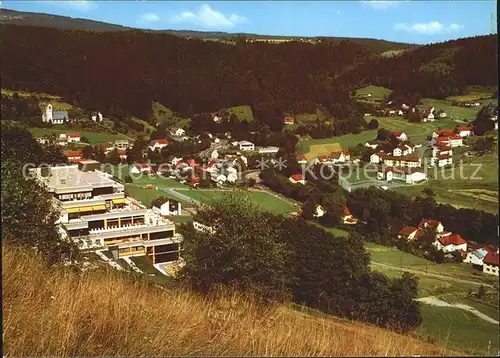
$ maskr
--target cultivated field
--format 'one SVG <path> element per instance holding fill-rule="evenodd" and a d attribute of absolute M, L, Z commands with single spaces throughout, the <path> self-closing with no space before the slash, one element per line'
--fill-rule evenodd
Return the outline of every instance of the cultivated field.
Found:
<path fill-rule="evenodd" d="M 326 144 L 318 144 L 310 145 L 309 148 L 309 152 L 305 155 L 308 160 L 318 157 L 320 155 L 324 155 L 333 152 L 341 151 L 342 150 L 342 146 L 338 143 L 330 143 Z"/>
<path fill-rule="evenodd" d="M 366 87 L 362 88 L 356 90 L 356 98 L 360 98 L 364 99 L 368 101 L 375 102 L 384 100 L 384 98 L 392 93 L 392 90 L 382 87 L 380 87 L 371 85 Z M 363 96 L 367 94 L 371 94 L 371 97 L 365 97 Z"/>
<path fill-rule="evenodd" d="M 78 132 L 82 136 L 87 137 L 91 145 L 92 144 L 114 142 L 115 140 L 128 139 L 130 140 L 131 138 L 125 135 L 121 134 L 114 134 L 98 132 L 84 131 L 66 126 L 60 126 L 65 129 L 57 128 L 58 129 L 50 128 L 28 128 L 35 138 L 41 137 L 52 134 L 58 135 L 64 133 Z"/>

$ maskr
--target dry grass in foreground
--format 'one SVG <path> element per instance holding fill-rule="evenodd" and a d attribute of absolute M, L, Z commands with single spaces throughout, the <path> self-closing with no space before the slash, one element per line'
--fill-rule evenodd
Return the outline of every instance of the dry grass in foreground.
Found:
<path fill-rule="evenodd" d="M 263 309 L 233 293 L 217 299 L 205 299 L 188 292 L 162 289 L 117 272 L 98 270 L 80 275 L 69 269 L 46 267 L 39 258 L 30 256 L 19 249 L 3 245 L 3 330 L 4 356 L 134 356 L 225 355 L 348 356 L 452 355 L 450 351 L 381 329 L 331 318 L 321 318 L 303 314 L 282 306 Z"/>

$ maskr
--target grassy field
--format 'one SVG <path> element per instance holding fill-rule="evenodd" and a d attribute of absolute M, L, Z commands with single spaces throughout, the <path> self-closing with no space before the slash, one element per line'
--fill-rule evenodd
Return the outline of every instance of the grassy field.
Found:
<path fill-rule="evenodd" d="M 457 207 L 474 208 L 494 213 L 498 213 L 498 155 L 496 149 L 494 153 L 472 158 L 463 157 L 464 159 L 462 166 L 448 169 L 436 168 L 432 171 L 428 171 L 428 181 L 421 185 L 394 188 L 394 190 L 412 196 L 423 195 L 422 190 L 426 188 L 431 188 L 434 192 L 436 201 L 442 203 L 447 203 Z M 462 156 L 454 156 L 454 162 L 457 166 Z"/>
<path fill-rule="evenodd" d="M 158 102 L 152 101 L 152 116 L 154 120 L 159 123 L 168 123 L 169 126 L 184 128 L 188 127 L 190 120 L 186 118 L 179 116 L 174 112 L 167 107 Z"/>
<path fill-rule="evenodd" d="M 362 88 L 356 90 L 356 98 L 363 98 L 363 99 L 375 102 L 384 100 L 384 98 L 392 93 L 392 90 L 383 87 L 373 86 L 371 85 L 366 87 Z M 365 96 L 362 96 L 367 94 L 371 94 L 371 97 L 363 97 Z"/>
<path fill-rule="evenodd" d="M 420 257 L 401 251 L 397 249 L 371 243 L 366 243 L 365 247 L 371 255 L 371 259 L 375 262 L 406 268 L 432 273 L 445 275 L 468 280 L 473 280 L 493 284 L 499 280 L 495 278 L 477 271 L 471 265 L 465 264 L 445 263 L 447 264 L 437 264 Z"/>
<path fill-rule="evenodd" d="M 450 307 L 437 307 L 425 304 L 420 305 L 423 319 L 422 325 L 418 328 L 417 333 L 424 337 L 426 336 L 430 337 L 439 345 L 452 349 L 457 349 L 469 352 L 475 355 L 493 355 L 497 353 L 499 349 L 499 344 L 498 325 L 490 323 L 470 313 L 458 308 Z"/>
<path fill-rule="evenodd" d="M 278 214 L 282 214 L 296 212 L 298 208 L 291 203 L 265 192 L 252 191 L 248 191 L 249 198 L 264 210 Z M 192 190 L 188 191 L 182 191 L 182 194 L 187 196 L 204 204 L 210 204 L 211 201 L 219 199 L 223 197 L 225 190 Z"/>
<path fill-rule="evenodd" d="M 411 142 L 418 143 L 426 142 L 426 137 L 431 135 L 435 130 L 444 129 L 454 129 L 457 124 L 451 120 L 444 119 L 426 123 L 412 123 L 400 117 L 369 117 L 379 120 L 379 128 L 384 128 L 392 131 L 399 130 L 404 130 Z M 366 141 L 375 139 L 377 135 L 377 130 L 369 130 L 356 134 L 349 134 L 337 137 L 321 139 L 310 139 L 297 142 L 301 152 L 307 156 L 312 146 L 316 146 L 337 143 L 343 148 L 349 148 L 354 147 L 360 143 L 364 145 Z M 314 153 L 308 157 L 314 157 Z"/>
<path fill-rule="evenodd" d="M 241 121 L 245 120 L 250 123 L 251 122 L 255 121 L 251 107 L 248 105 L 243 105 L 239 106 L 231 107 L 224 110 L 228 112 L 229 116 L 234 113 L 238 118 Z"/>
<path fill-rule="evenodd" d="M 89 140 L 90 144 L 94 144 L 112 142 L 116 140 L 125 139 L 131 139 L 123 134 L 114 134 L 98 132 L 82 131 L 81 130 L 69 127 L 64 127 L 64 129 L 56 128 L 58 129 L 50 128 L 28 128 L 35 138 L 41 137 L 46 135 L 55 134 L 59 137 L 59 134 L 64 133 L 79 132 L 81 136 L 86 136 Z"/>
<path fill-rule="evenodd" d="M 146 189 L 142 186 L 138 186 L 135 184 L 125 184 L 125 188 L 127 195 L 132 197 L 139 201 L 144 205 L 151 208 L 151 202 L 158 197 L 163 196 L 176 200 L 180 202 L 184 205 L 190 204 L 182 200 L 163 190 Z"/>
<path fill-rule="evenodd" d="M 421 100 L 423 106 L 434 106 L 437 111 L 442 109 L 447 113 L 447 117 L 452 119 L 471 120 L 475 119 L 477 113 L 481 107 L 466 107 L 452 106 L 452 100 L 450 99 L 441 100 L 425 98 Z M 477 100 L 482 104 L 480 105 L 485 105 L 495 100 L 490 100 Z"/>
<path fill-rule="evenodd" d="M 326 109 L 320 107 L 318 108 L 317 108 L 315 113 L 307 113 L 299 114 L 295 115 L 295 120 L 300 123 L 315 122 L 318 117 L 321 121 L 327 121 L 330 117 L 330 115 Z"/>
<path fill-rule="evenodd" d="M 347 237 L 349 236 L 349 232 L 338 228 L 331 228 L 323 227 L 326 231 L 337 237 Z"/>

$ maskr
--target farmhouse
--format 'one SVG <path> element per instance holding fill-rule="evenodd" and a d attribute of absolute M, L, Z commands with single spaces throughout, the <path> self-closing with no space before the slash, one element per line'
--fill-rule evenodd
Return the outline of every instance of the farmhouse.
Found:
<path fill-rule="evenodd" d="M 456 132 L 459 136 L 463 138 L 464 137 L 471 136 L 472 134 L 472 127 L 468 126 L 460 126 L 456 128 Z"/>
<path fill-rule="evenodd" d="M 299 173 L 297 174 L 295 174 L 290 177 L 289 176 L 289 181 L 295 184 L 300 184 L 305 185 L 305 179 L 303 175 Z"/>
<path fill-rule="evenodd" d="M 49 103 L 46 108 L 45 112 L 42 116 L 42 120 L 44 123 L 61 124 L 62 124 L 69 121 L 68 111 L 53 111 L 52 105 Z"/>
<path fill-rule="evenodd" d="M 288 117 L 285 117 L 283 121 L 285 123 L 283 124 L 289 125 L 293 125 L 294 123 L 294 118 L 290 116 L 286 116 Z"/>
<path fill-rule="evenodd" d="M 149 145 L 149 149 L 153 151 L 158 150 L 160 150 L 169 144 L 167 139 L 157 139 L 152 141 L 151 141 Z"/>
<path fill-rule="evenodd" d="M 411 226 L 409 226 L 404 228 L 398 232 L 398 238 L 402 239 L 406 239 L 408 241 L 417 240 L 420 236 L 421 233 L 419 228 Z"/>
<path fill-rule="evenodd" d="M 409 139 L 404 131 L 395 131 L 391 133 L 399 140 L 402 141 L 406 141 Z"/>
<path fill-rule="evenodd" d="M 357 224 L 358 220 L 357 218 L 354 218 L 347 207 L 344 207 L 344 214 L 342 219 L 343 223 L 349 225 L 353 225 Z"/>
<path fill-rule="evenodd" d="M 248 141 L 240 141 L 239 143 L 238 141 L 239 150 L 244 151 L 254 151 L 255 149 L 255 148 L 254 144 Z"/>
<path fill-rule="evenodd" d="M 492 252 L 490 252 L 484 257 L 483 262 L 483 272 L 489 274 L 497 276 L 499 276 L 499 257 L 498 250 L 496 253 Z"/>
<path fill-rule="evenodd" d="M 437 250 L 441 250 L 445 253 L 448 253 L 456 251 L 467 251 L 467 241 L 462 238 L 458 233 L 454 235 L 442 236 L 436 239 L 433 245 Z"/>

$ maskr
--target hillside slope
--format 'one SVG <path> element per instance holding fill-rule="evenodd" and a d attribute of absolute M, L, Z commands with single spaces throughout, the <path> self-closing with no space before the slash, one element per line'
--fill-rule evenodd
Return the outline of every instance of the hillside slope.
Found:
<path fill-rule="evenodd" d="M 85 30 L 102 32 L 137 30 L 132 28 L 114 24 L 90 20 L 50 14 L 22 12 L 8 9 L 0 9 L 0 24 L 5 24 L 27 26 L 48 27 L 62 29 Z M 216 39 L 223 40 L 242 36 L 247 38 L 258 39 L 289 39 L 300 38 L 300 36 L 276 36 L 246 33 L 231 33 L 216 31 L 172 30 L 144 30 L 145 32 L 158 33 L 164 33 L 186 38 L 209 39 Z M 343 40 L 349 40 L 360 45 L 365 46 L 372 51 L 381 53 L 386 51 L 395 50 L 402 50 L 414 47 L 416 45 L 375 39 L 334 37 L 323 37 L 337 43 Z"/>
<path fill-rule="evenodd" d="M 360 356 L 458 355 L 453 352 L 381 329 L 333 318 L 302 313 L 283 306 L 260 308 L 249 300 L 234 294 L 227 294 L 211 299 L 202 298 L 182 290 L 173 291 L 114 271 L 100 269 L 79 274 L 67 268 L 48 268 L 39 258 L 17 248 L 3 245 L 3 331 L 4 355 L 11 356 L 178 356 L 184 355 L 239 356 L 249 355 L 321 356 Z"/>

